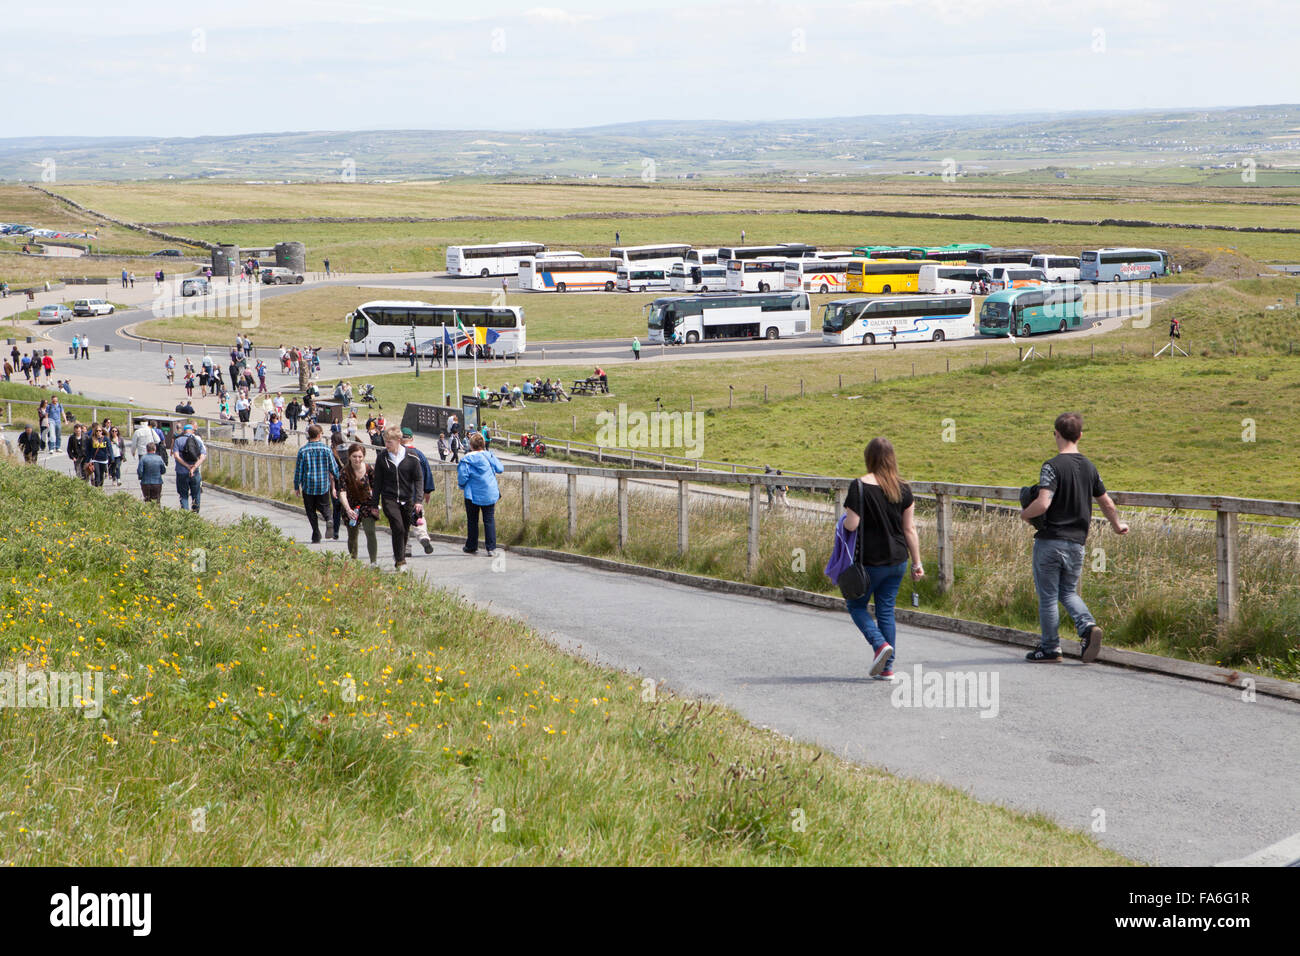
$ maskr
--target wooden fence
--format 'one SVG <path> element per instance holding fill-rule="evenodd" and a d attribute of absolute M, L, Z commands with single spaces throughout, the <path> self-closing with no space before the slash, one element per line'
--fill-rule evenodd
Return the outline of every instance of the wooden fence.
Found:
<path fill-rule="evenodd" d="M 555 476 L 548 480 L 565 482 L 567 493 L 567 535 L 571 539 L 577 536 L 579 512 L 578 479 L 613 481 L 616 495 L 619 548 L 626 548 L 630 540 L 629 503 L 631 481 L 676 485 L 678 553 L 684 555 L 690 548 L 690 498 L 693 484 L 746 488 L 748 508 L 747 573 L 753 574 L 759 563 L 762 502 L 766 489 L 782 487 L 830 495 L 841 501 L 854 479 L 820 476 L 737 474 L 702 470 L 690 472 L 623 468 L 595 468 L 537 462 L 504 464 L 505 472 L 520 475 L 519 506 L 522 525 L 529 523 L 532 483 L 538 476 Z M 1119 507 L 1214 513 L 1215 519 L 1218 616 L 1222 625 L 1237 621 L 1240 611 L 1237 556 L 1239 515 L 1253 515 L 1300 520 L 1300 502 L 1294 502 L 1212 496 L 1113 491 L 1109 494 Z M 936 515 L 938 589 L 947 592 L 954 586 L 954 504 L 977 499 L 1019 503 L 1019 488 L 922 481 L 909 482 L 914 493 L 934 496 Z M 214 445 L 208 448 L 212 466 L 237 477 L 243 487 L 259 493 L 286 493 L 292 490 L 294 460 L 287 456 Z M 429 460 L 442 488 L 447 520 L 454 522 L 460 503 L 455 464 Z M 381 450 L 365 444 L 369 455 Z"/>

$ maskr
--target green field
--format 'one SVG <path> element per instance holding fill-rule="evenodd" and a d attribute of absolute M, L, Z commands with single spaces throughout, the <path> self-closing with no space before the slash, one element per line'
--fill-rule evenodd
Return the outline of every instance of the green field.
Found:
<path fill-rule="evenodd" d="M 100 718 L 59 707 L 0 708 L 0 865 L 87 866 L 142 865 L 644 864 L 1089 865 L 1125 863 L 1081 833 L 1066 832 L 1045 819 L 978 803 L 955 789 L 894 778 L 750 726 L 726 708 L 679 699 L 661 687 L 649 696 L 639 679 L 562 654 L 520 625 L 469 607 L 445 592 L 288 542 L 261 519 L 218 528 L 176 509 L 155 510 L 36 468 L 0 462 L 0 494 L 9 505 L 0 558 L 11 572 L 0 585 L 3 667 L 98 673 L 104 684 Z"/>

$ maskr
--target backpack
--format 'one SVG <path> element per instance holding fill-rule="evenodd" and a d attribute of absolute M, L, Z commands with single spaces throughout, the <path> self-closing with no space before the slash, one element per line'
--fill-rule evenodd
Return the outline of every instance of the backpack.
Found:
<path fill-rule="evenodd" d="M 174 440 L 173 445 L 173 450 L 176 454 L 179 460 L 191 468 L 196 464 L 201 456 L 194 448 L 194 436 L 179 436 L 185 441 L 178 445 Z"/>

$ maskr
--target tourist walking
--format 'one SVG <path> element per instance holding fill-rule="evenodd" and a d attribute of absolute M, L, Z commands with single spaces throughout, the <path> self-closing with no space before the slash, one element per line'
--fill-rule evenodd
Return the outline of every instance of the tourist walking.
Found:
<path fill-rule="evenodd" d="M 489 557 L 494 557 L 496 548 L 495 506 L 500 497 L 499 487 L 496 476 L 505 470 L 493 452 L 486 450 L 483 435 L 473 431 L 469 436 L 470 451 L 458 465 L 458 486 L 463 489 L 467 519 L 467 536 L 463 551 L 470 554 L 477 553 L 479 516 L 482 515 L 484 541 Z"/>
<path fill-rule="evenodd" d="M 88 360 L 89 356 L 89 342 L 88 335 L 82 333 L 80 340 L 80 346 L 81 358 Z"/>
<path fill-rule="evenodd" d="M 64 420 L 64 410 L 57 395 L 51 398 L 47 411 L 47 417 L 49 421 L 51 433 L 50 442 L 48 449 L 51 453 L 59 451 L 61 446 L 61 431 Z"/>
<path fill-rule="evenodd" d="M 158 452 L 158 445 L 150 440 L 145 446 L 145 451 L 138 459 L 136 473 L 139 480 L 143 501 L 161 507 L 161 498 L 163 479 L 167 465 L 166 461 Z"/>
<path fill-rule="evenodd" d="M 1092 513 L 1092 503 L 1095 499 L 1116 534 L 1126 535 L 1130 527 L 1121 520 L 1094 464 L 1077 450 L 1082 431 L 1082 416 L 1072 412 L 1059 415 L 1054 424 L 1054 438 L 1059 453 L 1041 466 L 1038 484 L 1022 491 L 1022 519 L 1036 527 L 1033 554 L 1033 577 L 1039 600 L 1040 644 L 1025 657 L 1032 662 L 1058 662 L 1063 660 L 1059 642 L 1059 602 L 1071 617 L 1081 644 L 1081 661 L 1095 661 L 1101 646 L 1102 630 L 1078 593 Z"/>
<path fill-rule="evenodd" d="M 351 558 L 358 559 L 358 540 L 361 533 L 365 534 L 369 562 L 372 566 L 377 564 L 377 545 L 376 522 L 379 512 L 370 502 L 374 495 L 374 467 L 366 462 L 366 447 L 359 443 L 352 443 L 347 450 L 347 460 L 339 487 L 339 496 L 347 519 L 348 549 Z"/>
<path fill-rule="evenodd" d="M 18 446 L 23 455 L 24 461 L 29 464 L 35 464 L 38 460 L 39 452 L 42 446 L 40 436 L 33 430 L 31 425 L 26 425 L 23 432 L 18 435 L 17 442 Z"/>
<path fill-rule="evenodd" d="M 313 423 L 307 429 L 307 443 L 298 450 L 293 483 L 294 494 L 302 498 L 312 532 L 311 544 L 321 543 L 322 537 L 321 529 L 318 523 L 318 515 L 324 521 L 327 531 L 331 522 L 329 503 L 340 471 L 336 457 L 321 439 L 322 429 L 319 424 Z M 337 539 L 337 532 L 332 532 L 330 536 Z"/>
<path fill-rule="evenodd" d="M 86 466 L 89 461 L 91 453 L 90 437 L 83 424 L 77 423 L 68 441 L 67 452 L 68 456 L 72 462 L 74 475 L 83 480 L 87 480 L 89 476 Z"/>
<path fill-rule="evenodd" d="M 849 533 L 856 532 L 853 564 L 861 568 L 865 591 L 859 596 L 846 599 L 846 606 L 855 624 L 872 646 L 873 658 L 869 673 L 882 679 L 893 679 L 896 647 L 895 602 L 910 555 L 913 581 L 918 581 L 925 577 L 915 522 L 912 490 L 899 476 L 894 447 L 887 438 L 877 437 L 871 440 L 864 452 L 866 472 L 852 483 L 844 502 L 843 530 Z M 873 597 L 875 608 L 874 619 L 867 606 Z"/>
<path fill-rule="evenodd" d="M 389 522 L 395 568 L 399 571 L 406 571 L 405 545 L 410 528 L 417 516 L 423 514 L 422 500 L 423 477 L 418 460 L 403 447 L 401 428 L 394 424 L 386 427 L 383 433 L 385 451 L 378 453 L 374 468 L 374 479 L 370 505 L 380 508 Z"/>
<path fill-rule="evenodd" d="M 122 461 L 125 455 L 125 443 L 117 427 L 113 426 L 108 429 L 109 459 L 109 475 L 113 480 L 115 487 L 121 487 L 121 471 Z"/>
<path fill-rule="evenodd" d="M 92 484 L 96 487 L 103 487 L 104 477 L 109 466 L 110 460 L 108 437 L 101 424 L 96 423 L 92 426 L 90 440 L 90 461 L 93 467 L 92 476 Z"/>
<path fill-rule="evenodd" d="M 201 440 L 194 432 L 193 422 L 185 422 L 182 429 L 182 434 L 173 439 L 172 452 L 174 460 L 177 489 L 181 511 L 191 506 L 193 512 L 198 513 L 200 509 L 201 479 L 201 469 L 206 460 L 206 448 Z"/>

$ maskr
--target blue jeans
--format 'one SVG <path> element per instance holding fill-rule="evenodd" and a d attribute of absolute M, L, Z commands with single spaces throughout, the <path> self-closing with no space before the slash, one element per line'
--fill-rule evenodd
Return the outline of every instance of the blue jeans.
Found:
<path fill-rule="evenodd" d="M 855 600 L 846 600 L 846 605 L 851 618 L 876 652 L 885 642 L 896 649 L 895 604 L 907 565 L 906 561 L 892 566 L 865 566 L 869 579 L 869 589 L 865 594 Z M 868 601 L 875 596 L 875 618 L 868 610 Z M 886 669 L 892 669 L 895 657 L 892 652 Z"/>
<path fill-rule="evenodd" d="M 176 471 L 176 485 L 180 503 L 180 509 L 185 510 L 188 506 L 188 500 L 192 498 L 192 509 L 197 512 L 199 508 L 201 487 L 201 476 L 197 473 L 187 472 L 178 467 Z"/>
<path fill-rule="evenodd" d="M 1080 638 L 1096 621 L 1077 592 L 1085 554 L 1085 545 L 1059 539 L 1035 539 L 1033 551 L 1033 569 L 1035 586 L 1038 594 L 1041 637 L 1041 648 L 1049 653 L 1059 649 L 1059 603 L 1064 604 Z"/>
<path fill-rule="evenodd" d="M 52 435 L 51 439 L 52 443 L 49 449 L 51 451 L 56 451 L 60 450 L 61 444 L 61 422 L 57 421 L 51 421 L 51 428 Z"/>

